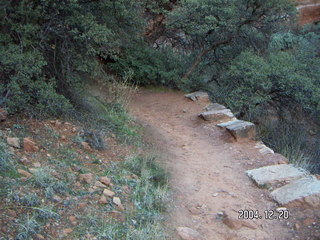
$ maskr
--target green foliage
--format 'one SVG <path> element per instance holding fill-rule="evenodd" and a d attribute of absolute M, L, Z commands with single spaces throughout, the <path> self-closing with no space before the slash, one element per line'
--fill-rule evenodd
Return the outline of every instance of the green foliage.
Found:
<path fill-rule="evenodd" d="M 169 48 L 156 49 L 149 47 L 144 41 L 139 43 L 133 44 L 122 53 L 119 57 L 115 63 L 111 64 L 111 68 L 119 73 L 124 77 L 126 72 L 133 71 L 133 81 L 140 85 L 163 85 L 173 87 L 179 86 L 180 77 L 183 72 L 183 62 L 182 56 L 174 52 Z"/>
<path fill-rule="evenodd" d="M 86 1 L 70 0 L 56 1 L 52 0 L 36 1 L 25 0 L 16 2 L 6 0 L 1 3 L 0 24 L 1 28 L 0 35 L 0 103 L 8 109 L 10 113 L 28 111 L 33 115 L 53 115 L 58 116 L 71 110 L 74 96 L 81 93 L 81 89 L 84 81 L 89 78 L 105 74 L 99 70 L 97 57 L 108 58 L 117 54 L 121 45 L 125 44 L 142 29 L 143 20 L 140 16 L 140 2 L 134 2 L 127 0 L 115 1 Z"/>
<path fill-rule="evenodd" d="M 270 102 L 284 106 L 289 106 L 294 107 L 298 105 L 308 111 L 314 111 L 318 110 L 319 104 L 320 88 L 318 79 L 320 76 L 317 66 L 319 62 L 319 58 L 304 58 L 300 55 L 294 54 L 290 52 L 276 51 L 272 51 L 266 57 L 260 56 L 251 51 L 241 53 L 232 63 L 227 71 L 218 81 L 219 87 L 217 87 L 213 94 L 217 99 L 225 103 L 236 111 L 244 113 L 253 111 L 265 103 L 270 103 Z M 218 93 L 223 91 L 223 95 Z"/>

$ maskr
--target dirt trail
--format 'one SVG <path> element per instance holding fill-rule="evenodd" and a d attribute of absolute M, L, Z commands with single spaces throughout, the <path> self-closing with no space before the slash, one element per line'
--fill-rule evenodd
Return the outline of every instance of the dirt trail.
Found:
<path fill-rule="evenodd" d="M 254 147 L 254 142 L 244 144 L 236 143 L 227 133 L 211 124 L 203 121 L 197 117 L 206 103 L 194 102 L 184 98 L 182 92 L 153 92 L 149 90 L 140 90 L 132 99 L 129 108 L 132 114 L 141 122 L 147 130 L 147 140 L 155 144 L 161 154 L 164 166 L 168 168 L 171 175 L 171 184 L 174 205 L 171 210 L 167 223 L 171 231 L 172 239 L 180 239 L 175 231 L 175 227 L 189 227 L 200 232 L 204 239 L 208 240 L 239 239 L 271 240 L 275 239 L 279 240 L 294 239 L 293 232 L 286 221 L 272 220 L 248 220 L 257 229 L 252 229 L 245 227 L 237 230 L 231 229 L 218 217 L 218 213 L 224 211 L 230 216 L 237 218 L 239 210 L 244 209 L 259 210 L 261 214 L 266 210 L 278 208 L 269 198 L 267 190 L 258 188 L 245 176 L 245 170 L 255 168 L 263 159 Z"/>

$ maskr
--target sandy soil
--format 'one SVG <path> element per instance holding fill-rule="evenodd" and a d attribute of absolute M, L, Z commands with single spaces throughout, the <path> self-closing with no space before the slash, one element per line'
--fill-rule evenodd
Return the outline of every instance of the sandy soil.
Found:
<path fill-rule="evenodd" d="M 264 219 L 248 220 L 255 229 L 244 227 L 237 230 L 229 228 L 222 221 L 219 213 L 224 212 L 231 217 L 238 218 L 240 209 L 258 210 L 263 215 L 264 210 L 275 210 L 278 206 L 270 199 L 268 189 L 258 189 L 245 174 L 246 170 L 267 164 L 268 159 L 276 158 L 263 156 L 254 148 L 255 142 L 238 143 L 226 132 L 207 122 L 203 121 L 197 117 L 207 103 L 203 102 L 193 102 L 185 98 L 181 92 L 153 92 L 149 90 L 140 90 L 133 98 L 128 108 L 136 119 L 141 122 L 146 130 L 146 139 L 158 149 L 164 165 L 171 175 L 170 182 L 173 198 L 173 202 L 167 222 L 172 239 L 180 239 L 175 230 L 176 227 L 188 227 L 198 231 L 205 240 L 241 239 L 270 240 L 302 239 L 297 236 L 292 223 L 286 220 L 268 220 Z"/>

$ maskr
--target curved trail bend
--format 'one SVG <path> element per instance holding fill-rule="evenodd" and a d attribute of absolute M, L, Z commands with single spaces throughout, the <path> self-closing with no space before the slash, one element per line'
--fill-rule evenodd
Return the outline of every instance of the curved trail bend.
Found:
<path fill-rule="evenodd" d="M 239 229 L 231 229 L 223 223 L 218 213 L 223 212 L 234 218 L 238 218 L 238 210 L 247 209 L 259 210 L 262 214 L 264 210 L 277 209 L 276 205 L 268 196 L 268 191 L 264 189 L 258 189 L 245 174 L 246 170 L 259 166 L 260 162 L 264 160 L 254 147 L 255 142 L 241 143 L 236 143 L 227 133 L 211 124 L 203 121 L 197 117 L 207 103 L 193 102 L 185 98 L 182 92 L 153 92 L 149 90 L 140 90 L 133 98 L 129 106 L 129 110 L 146 129 L 146 135 L 147 141 L 153 144 L 160 153 L 163 164 L 168 170 L 170 174 L 170 184 L 173 194 L 173 204 L 167 224 L 171 232 L 172 239 L 180 239 L 175 230 L 176 227 L 189 227 L 199 232 L 205 240 L 243 240 L 279 240 L 294 239 L 292 228 L 286 227 L 287 222 L 276 220 L 248 220 L 255 229 L 243 226 Z"/>

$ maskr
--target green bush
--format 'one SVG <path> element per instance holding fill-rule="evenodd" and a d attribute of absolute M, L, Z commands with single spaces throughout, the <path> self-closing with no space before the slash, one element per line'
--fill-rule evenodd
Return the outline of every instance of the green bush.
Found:
<path fill-rule="evenodd" d="M 140 13 L 140 4 L 127 0 L 115 1 L 76 1 L 69 0 L 57 1 L 53 0 L 33 1 L 28 0 L 16 1 L 1 1 L 0 9 L 0 105 L 7 108 L 10 114 L 23 111 L 35 115 L 46 116 L 51 115 L 58 116 L 71 110 L 75 96 L 81 95 L 81 91 L 83 84 L 87 79 L 96 77 L 105 74 L 99 68 L 98 58 L 106 59 L 118 54 L 120 45 L 134 36 L 136 31 L 140 31 L 143 23 Z"/>
<path fill-rule="evenodd" d="M 133 71 L 133 81 L 140 85 L 163 85 L 171 87 L 175 87 L 179 86 L 180 82 L 181 76 L 184 70 L 183 66 L 185 61 L 182 59 L 182 55 L 175 53 L 172 49 L 168 48 L 164 48 L 158 49 L 152 48 L 142 41 L 138 43 L 134 44 L 126 49 L 124 51 L 119 57 L 116 62 L 111 64 L 111 68 L 117 72 L 124 76 L 126 72 Z"/>

